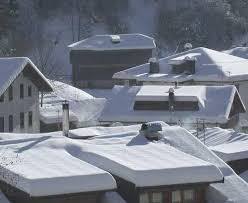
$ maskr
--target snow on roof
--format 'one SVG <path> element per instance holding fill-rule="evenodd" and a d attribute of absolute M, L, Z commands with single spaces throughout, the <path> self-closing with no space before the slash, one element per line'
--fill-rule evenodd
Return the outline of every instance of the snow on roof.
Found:
<path fill-rule="evenodd" d="M 95 98 L 89 94 L 79 89 L 67 84 L 61 82 L 55 81 L 50 81 L 53 86 L 54 92 L 49 93 L 44 95 L 43 100 L 43 105 L 40 109 L 40 120 L 47 124 L 62 122 L 62 102 L 65 100 L 69 101 L 69 117 L 70 121 L 78 122 L 79 126 L 83 126 L 94 125 L 98 123 L 98 118 L 105 104 L 106 100 L 102 98 Z"/>
<path fill-rule="evenodd" d="M 36 135 L 16 134 L 10 135 L 0 134 L 1 139 L 0 143 L 1 147 L 2 155 L 6 156 L 6 161 L 10 160 L 11 164 L 1 162 L 1 179 L 27 193 L 31 196 L 44 196 L 64 194 L 78 193 L 96 191 L 111 190 L 116 188 L 116 184 L 114 178 L 108 173 L 90 164 L 71 156 L 66 149 L 73 149 L 73 145 L 71 145 L 67 138 L 63 137 L 61 133 L 55 133 L 51 134 L 38 134 Z"/>
<path fill-rule="evenodd" d="M 205 131 L 200 131 L 198 134 L 198 137 L 205 145 L 210 146 L 214 146 L 218 145 L 227 144 L 239 141 L 248 141 L 248 134 L 238 132 L 232 129 L 224 129 L 217 127 L 213 127 L 215 128 L 206 128 Z M 197 133 L 195 132 L 194 131 L 194 135 L 197 136 Z"/>
<path fill-rule="evenodd" d="M 160 81 L 169 83 L 177 81 L 178 82 L 191 81 L 189 80 L 198 81 L 233 81 L 248 80 L 248 60 L 213 50 L 202 47 L 194 49 L 164 58 L 159 60 L 160 68 L 160 73 L 149 74 L 149 63 L 118 72 L 114 74 L 113 78 L 118 79 L 135 79 L 138 81 Z M 172 73 L 172 67 L 170 64 L 171 61 L 182 57 L 186 57 L 190 54 L 193 54 L 196 61 L 195 70 L 195 74 L 190 75 L 184 74 L 176 74 Z"/>
<path fill-rule="evenodd" d="M 48 80 L 39 70 L 33 63 L 29 58 L 25 57 L 13 57 L 11 58 L 0 58 L 0 95 L 2 95 L 7 89 L 11 84 L 18 76 L 27 66 L 28 65 L 37 73 L 42 80 L 46 86 L 46 89 L 50 91 L 52 91 L 52 86 Z"/>
<path fill-rule="evenodd" d="M 175 100 L 177 100 L 177 94 L 179 95 L 178 99 L 185 101 L 193 101 L 198 100 L 199 111 L 172 111 L 174 112 L 163 110 L 158 111 L 152 110 L 140 110 L 138 111 L 133 109 L 135 100 L 149 99 L 150 100 L 166 100 L 170 86 L 153 86 L 147 85 L 142 87 L 138 86 L 127 87 L 125 86 L 116 86 L 112 89 L 117 94 L 112 99 L 108 100 L 106 105 L 101 115 L 100 120 L 102 122 L 122 122 L 135 123 L 146 122 L 155 120 L 159 120 L 170 123 L 179 121 L 187 123 L 196 123 L 196 119 L 203 119 L 209 123 L 225 123 L 228 121 L 235 94 L 239 94 L 234 86 L 181 86 L 174 90 L 175 92 Z"/>
<path fill-rule="evenodd" d="M 112 159 L 109 153 L 110 147 L 117 148 L 119 146 L 125 147 L 128 149 L 134 147 L 134 151 L 139 145 L 144 148 L 147 144 L 142 136 L 137 136 L 139 133 L 138 129 L 142 126 L 140 125 L 134 125 L 136 126 L 104 128 L 102 127 L 77 129 L 72 132 L 82 136 L 86 133 L 96 135 L 95 137 L 88 140 L 73 140 L 59 136 L 63 132 L 44 134 L 51 137 L 46 140 L 29 143 L 28 139 L 40 138 L 44 139 L 44 135 L 10 134 L 0 134 L 1 141 L 0 142 L 12 147 L 12 151 L 16 151 L 14 143 L 16 143 L 16 148 L 19 144 L 19 151 L 24 150 L 19 154 L 27 160 L 31 159 L 38 164 L 40 160 L 36 161 L 35 156 L 38 154 L 34 152 L 33 157 L 25 157 L 22 153 L 26 153 L 29 151 L 38 152 L 42 154 L 44 150 L 52 150 L 48 156 L 43 156 L 44 159 L 48 159 L 55 160 L 52 154 L 54 151 L 58 150 L 58 158 L 55 159 L 56 162 L 63 161 L 63 157 L 71 155 L 72 161 L 76 161 L 84 164 L 84 158 L 90 158 L 87 156 L 96 153 L 100 149 L 106 147 L 106 159 Z M 170 149 L 173 148 L 178 152 L 187 156 L 193 157 L 193 160 L 200 159 L 206 161 L 212 169 L 207 172 L 219 173 L 217 167 L 214 172 L 213 165 L 217 166 L 225 176 L 225 181 L 222 183 L 214 183 L 209 186 L 207 192 L 207 201 L 213 203 L 241 203 L 248 202 L 248 185 L 234 173 L 232 169 L 212 152 L 202 143 L 185 129 L 175 126 L 163 125 L 162 138 L 160 141 L 148 144 L 149 149 L 153 146 L 155 147 L 151 150 L 159 150 L 164 144 L 165 151 L 168 145 Z M 51 166 L 46 164 L 45 165 L 43 160 L 39 166 L 44 168 L 40 172 L 49 173 Z M 136 161 L 140 157 L 144 158 L 143 153 L 139 151 L 138 156 L 131 156 L 129 164 L 132 164 L 133 157 Z M 66 169 L 63 165 L 63 170 L 69 169 L 74 166 L 66 161 Z M 101 177 L 97 183 L 106 186 L 106 181 L 101 181 Z M 199 171 L 200 174 L 193 173 L 189 176 L 200 176 L 201 171 Z M 68 183 L 63 185 L 67 187 L 71 186 L 71 181 L 68 181 Z M 99 155 L 104 156 L 105 151 L 101 151 Z M 33 175 L 33 171 L 28 171 L 29 175 Z M 144 161 L 144 167 L 147 168 L 147 163 Z M 87 184 L 83 181 L 80 181 L 80 184 Z M 21 174 L 21 169 L 17 172 Z M 201 174 L 205 177 L 207 174 Z M 222 177 L 221 173 L 218 179 Z M 186 163 L 187 164 L 191 164 L 194 162 Z M 184 159 L 180 156 L 180 160 Z M 210 178 L 214 174 L 210 174 Z M 53 191 L 54 187 L 50 190 Z"/>
<path fill-rule="evenodd" d="M 235 47 L 235 48 L 228 50 L 223 51 L 223 53 L 229 54 L 235 56 L 243 58 L 248 59 L 248 47 Z"/>
<path fill-rule="evenodd" d="M 93 50 L 98 51 L 109 50 L 130 49 L 152 49 L 156 48 L 156 46 L 153 38 L 147 36 L 142 34 L 122 34 L 118 35 L 120 38 L 120 43 L 112 42 L 113 35 L 96 35 L 83 40 L 70 45 L 68 47 L 72 50 Z"/>
<path fill-rule="evenodd" d="M 208 147 L 214 152 L 222 159 L 226 162 L 238 160 L 247 159 L 248 157 L 248 141 L 236 141 L 236 142 L 214 146 Z"/>
<path fill-rule="evenodd" d="M 241 173 L 239 176 L 248 183 L 248 171 L 244 171 L 246 172 Z"/>

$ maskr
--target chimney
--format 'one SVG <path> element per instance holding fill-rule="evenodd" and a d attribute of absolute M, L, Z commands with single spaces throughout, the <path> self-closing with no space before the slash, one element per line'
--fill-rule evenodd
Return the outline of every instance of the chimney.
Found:
<path fill-rule="evenodd" d="M 63 124 L 62 129 L 63 127 L 63 135 L 67 137 L 69 136 L 69 103 L 68 101 L 64 101 L 62 104 L 63 114 Z"/>
<path fill-rule="evenodd" d="M 160 69 L 159 60 L 156 58 L 154 57 L 149 59 L 149 64 L 150 68 L 149 73 L 152 73 L 150 74 L 155 73 L 159 73 Z"/>
<path fill-rule="evenodd" d="M 171 88 L 169 90 L 169 110 L 172 111 L 174 110 L 174 105 L 175 101 L 174 94 L 174 90 L 175 89 Z"/>
<path fill-rule="evenodd" d="M 142 124 L 140 131 L 147 139 L 151 141 L 156 140 L 157 142 L 160 138 L 161 140 L 161 133 L 160 135 L 159 131 L 162 131 L 162 127 L 161 123 L 157 122 L 150 122 Z"/>

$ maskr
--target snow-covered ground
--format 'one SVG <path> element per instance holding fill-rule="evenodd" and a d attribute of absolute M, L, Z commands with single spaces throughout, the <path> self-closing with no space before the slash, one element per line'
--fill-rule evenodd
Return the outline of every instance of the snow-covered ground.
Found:
<path fill-rule="evenodd" d="M 78 127 L 82 127 L 86 126 L 97 125 L 98 123 L 98 117 L 100 116 L 101 112 L 105 105 L 106 99 L 102 98 L 95 98 L 89 94 L 84 91 L 64 83 L 56 81 L 50 81 L 53 86 L 54 92 L 44 95 L 43 102 L 43 107 L 40 107 L 40 116 L 42 121 L 47 124 L 61 122 L 62 118 L 62 102 L 66 100 L 69 101 L 69 107 L 70 111 L 69 115 L 70 117 L 70 121 L 74 121 L 77 122 Z"/>
<path fill-rule="evenodd" d="M 172 126 L 164 125 L 161 133 L 162 139 L 156 142 L 148 142 L 139 132 L 140 125 L 134 125 L 136 126 L 104 128 L 104 127 L 76 129 L 70 132 L 79 136 L 92 135 L 93 137 L 87 140 L 83 139 L 78 139 L 74 140 L 69 138 L 63 137 L 61 132 L 34 135 L 20 134 L 0 134 L 0 139 L 1 149 L 5 149 L 6 155 L 11 154 L 18 155 L 20 161 L 15 162 L 14 166 L 4 167 L 12 174 L 17 174 L 21 177 L 16 186 L 29 190 L 43 193 L 48 192 L 64 192 L 73 188 L 79 190 L 81 186 L 85 186 L 85 181 L 77 181 L 74 183 L 75 179 L 71 178 L 74 174 L 80 175 L 78 179 L 83 180 L 84 176 L 88 172 L 101 173 L 102 177 L 94 180 L 93 183 L 99 183 L 98 187 L 102 188 L 108 185 L 109 189 L 114 187 L 111 177 L 104 171 L 108 171 L 114 174 L 125 174 L 129 173 L 136 176 L 137 180 L 133 176 L 128 178 L 143 184 L 150 184 L 150 180 L 149 173 L 145 173 L 148 169 L 155 179 L 157 174 L 151 171 L 165 167 L 167 172 L 170 172 L 170 160 L 165 160 L 166 158 L 174 157 L 174 153 L 180 156 L 176 163 L 182 163 L 193 166 L 192 177 L 197 178 L 200 174 L 195 174 L 195 166 L 200 164 L 200 169 L 204 169 L 203 165 L 210 169 L 209 174 L 206 170 L 204 179 L 209 178 L 209 180 L 218 179 L 222 177 L 221 172 L 225 177 L 224 183 L 219 183 L 211 184 L 207 192 L 207 198 L 209 203 L 243 203 L 248 202 L 248 187 L 247 183 L 237 176 L 230 167 L 213 153 L 201 142 L 186 130 L 177 126 Z M 63 179 L 64 175 L 68 182 L 76 185 L 66 185 L 66 187 L 53 187 L 43 188 L 39 187 L 47 181 Z M 31 186 L 24 181 L 29 181 L 33 178 L 37 184 Z M 187 177 L 183 177 L 179 173 L 180 181 L 186 181 Z M 150 158 L 149 153 L 155 154 L 158 159 Z M 147 155 L 149 162 L 142 162 Z M 101 181 L 103 177 L 108 178 L 108 181 Z M 159 160 L 165 155 L 162 164 Z M 118 155 L 118 150 L 122 152 L 122 156 Z M 218 172 L 213 166 L 218 167 L 220 171 Z M 179 164 L 181 172 L 184 167 Z M 165 177 L 161 179 L 156 181 L 165 181 Z M 182 172 L 190 171 L 189 167 Z M 173 178 L 168 177 L 170 184 Z M 97 165 L 97 167 L 92 169 L 92 165 Z M 143 166 L 144 170 L 137 170 Z M 95 175 L 88 177 L 94 179 Z M 177 176 L 173 181 L 178 181 Z M 154 152 L 161 152 L 159 155 Z M 182 161 L 185 156 L 185 163 Z M 148 179 L 148 182 L 141 179 Z M 153 162 L 153 166 L 148 164 Z M 34 178 L 41 177 L 40 180 Z M 167 152 L 173 152 L 173 155 Z M 39 170 L 33 170 L 34 167 Z M 56 180 L 53 184 L 58 183 Z M 169 161 L 167 164 L 163 162 Z M 135 167 L 137 161 L 137 169 Z M 46 176 L 50 178 L 46 180 Z M 65 169 L 64 165 L 68 166 Z M 63 163 L 63 166 L 59 163 Z"/>

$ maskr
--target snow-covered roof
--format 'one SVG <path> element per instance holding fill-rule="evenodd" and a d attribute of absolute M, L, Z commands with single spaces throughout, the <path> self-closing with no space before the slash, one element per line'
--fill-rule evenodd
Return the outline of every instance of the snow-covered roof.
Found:
<path fill-rule="evenodd" d="M 245 59 L 202 47 L 194 49 L 164 58 L 160 59 L 159 62 L 160 69 L 159 73 L 154 73 L 150 74 L 150 67 L 149 63 L 118 72 L 114 74 L 113 78 L 118 79 L 135 79 L 138 81 L 158 81 L 170 83 L 175 81 L 179 82 L 192 81 L 190 80 L 197 81 L 237 81 L 248 80 L 248 60 Z M 173 60 L 185 58 L 190 55 L 193 55 L 195 62 L 195 73 L 190 75 L 185 73 L 180 74 L 176 74 L 172 73 L 172 66 L 170 65 Z"/>
<path fill-rule="evenodd" d="M 25 57 L 13 57 L 11 58 L 0 58 L 0 95 L 2 95 L 12 83 L 24 69 L 28 72 L 36 73 L 41 80 L 43 82 L 42 83 L 38 83 L 36 84 L 40 85 L 41 87 L 38 86 L 39 90 L 41 88 L 45 91 L 52 91 L 52 86 L 48 80 L 39 70 L 32 62 L 29 58 Z M 41 86 L 41 84 L 43 83 L 43 85 Z"/>
<path fill-rule="evenodd" d="M 174 88 L 175 101 L 198 101 L 199 110 L 185 111 L 186 110 L 181 111 L 155 110 L 134 110 L 134 105 L 135 101 L 168 101 L 168 92 L 171 86 L 163 86 L 155 85 L 157 86 L 146 85 L 144 86 L 134 86 L 130 87 L 122 86 L 116 86 L 112 89 L 116 94 L 113 98 L 108 100 L 106 105 L 101 115 L 100 120 L 102 122 L 120 122 L 135 123 L 146 122 L 155 120 L 159 120 L 170 123 L 174 122 L 176 123 L 180 121 L 186 123 L 196 123 L 196 120 L 204 119 L 207 123 L 227 123 L 235 95 L 238 95 L 237 99 L 241 100 L 235 86 L 178 86 L 178 88 Z M 241 108 L 245 109 L 241 101 Z"/>
<path fill-rule="evenodd" d="M 228 50 L 223 51 L 224 53 L 239 57 L 243 58 L 248 59 L 248 47 L 235 47 L 235 48 Z"/>
<path fill-rule="evenodd" d="M 177 155 L 186 155 L 186 165 L 194 164 L 196 160 L 200 160 L 193 168 L 195 173 L 195 166 L 212 168 L 205 173 L 210 173 L 209 180 L 218 175 L 218 180 L 222 178 L 222 174 L 226 177 L 224 183 L 214 183 L 209 186 L 207 190 L 207 201 L 213 203 L 241 203 L 248 202 L 248 185 L 234 173 L 232 169 L 212 152 L 201 142 L 186 130 L 177 126 L 169 126 L 164 124 L 161 133 L 162 137 L 160 141 L 148 143 L 139 133 L 141 125 L 116 127 L 106 128 L 102 127 L 75 129 L 72 133 L 84 137 L 87 133 L 96 136 L 88 140 L 72 140 L 61 136 L 62 132 L 51 133 L 42 135 L 12 134 L 0 134 L 1 150 L 5 144 L 9 152 L 19 152 L 19 157 L 24 158 L 18 163 L 24 163 L 22 161 L 35 161 L 30 168 L 43 167 L 40 173 L 51 173 L 50 168 L 56 167 L 57 162 L 63 162 L 65 157 L 66 161 L 61 170 L 66 170 L 74 172 L 75 161 L 84 165 L 86 158 L 94 162 L 98 158 L 105 162 L 119 158 L 114 154 L 112 158 L 111 148 L 116 151 L 119 145 L 122 150 L 125 146 L 130 155 L 128 165 L 134 167 L 135 163 L 132 163 L 133 160 L 144 159 L 149 152 L 145 151 L 145 157 L 142 151 L 136 151 L 140 145 L 142 149 L 147 145 L 149 150 L 156 151 L 164 147 L 163 152 L 167 152 L 167 146 L 169 146 L 168 150 L 174 149 Z M 20 174 L 25 173 L 31 175 L 40 172 L 31 170 L 24 171 L 20 168 L 14 167 Z M 206 177 L 206 174 L 202 174 L 201 169 L 196 173 L 189 174 L 194 179 L 197 177 Z M 103 188 L 108 183 L 99 177 L 98 182 Z M 43 159 L 55 160 L 55 164 L 44 164 Z M 153 160 L 148 155 L 148 160 L 156 163 L 160 167 L 160 163 L 157 159 Z M 71 181 L 67 180 L 67 184 L 62 185 L 66 187 L 74 187 Z M 173 155 L 161 153 L 158 157 L 167 156 L 168 160 Z M 48 149 L 50 152 L 48 156 L 42 156 L 42 153 L 47 152 Z M 144 162 L 144 168 L 150 167 L 148 163 Z M 129 171 L 123 166 L 120 168 L 125 171 Z M 180 163 L 183 163 L 183 157 L 180 157 Z M 57 170 L 53 170 L 55 177 L 57 174 Z M 49 187 L 51 192 L 57 189 Z M 86 184 L 86 182 L 79 180 L 81 184 Z M 188 177 L 184 177 L 181 181 L 185 181 Z M 62 190 L 66 189 L 63 187 L 58 187 Z M 29 156 L 33 151 L 33 157 Z M 191 169 L 185 168 L 186 172 Z M 131 152 L 136 152 L 132 156 Z M 38 160 L 36 162 L 36 156 L 38 156 Z M 118 162 L 118 167 L 122 164 Z M 42 190 L 47 190 L 44 186 Z M 125 151 L 123 154 L 125 160 Z M 177 174 L 181 177 L 183 174 Z M 70 160 L 66 159 L 70 156 Z M 188 163 L 190 157 L 191 162 Z M 53 155 L 55 152 L 56 158 Z M 38 165 L 39 161 L 42 164 Z M 219 167 L 214 169 L 214 166 Z M 141 166 L 139 160 L 139 167 Z M 221 174 L 218 168 L 221 170 Z M 92 183 L 96 183 L 94 180 Z"/>
<path fill-rule="evenodd" d="M 222 159 L 226 162 L 238 160 L 247 159 L 248 157 L 248 141 L 236 141 L 236 142 L 225 144 L 224 144 L 208 147 L 214 152 Z"/>
<path fill-rule="evenodd" d="M 11 185 L 27 193 L 31 196 L 44 196 L 76 193 L 111 190 L 116 188 L 116 183 L 113 177 L 108 173 L 90 164 L 71 155 L 68 151 L 72 150 L 76 150 L 68 138 L 63 137 L 61 133 L 28 135 L 24 134 L 0 134 L 1 139 L 0 143 L 1 147 L 1 156 L 5 156 L 4 163 L 2 160 L 0 167 L 0 178 L 2 179 Z"/>
<path fill-rule="evenodd" d="M 50 93 L 43 96 L 43 105 L 40 109 L 40 120 L 47 124 L 57 123 L 62 121 L 62 102 L 66 100 L 69 101 L 69 117 L 70 121 L 78 122 L 80 126 L 87 126 L 92 125 L 98 123 L 98 117 L 100 116 L 101 112 L 105 105 L 106 99 L 102 98 L 95 98 L 86 92 L 67 84 L 61 82 L 55 81 L 50 81 L 53 87 L 54 91 Z"/>
<path fill-rule="evenodd" d="M 246 181 L 248 184 L 248 170 L 240 174 L 240 177 Z"/>
<path fill-rule="evenodd" d="M 239 141 L 248 141 L 248 134 L 238 132 L 232 129 L 223 129 L 218 127 L 214 127 L 212 128 L 206 128 L 205 130 L 198 132 L 198 137 L 205 145 L 210 146 L 214 146 L 218 145 L 227 144 Z M 197 132 L 194 132 L 194 135 L 197 136 Z"/>
<path fill-rule="evenodd" d="M 142 34 L 120 34 L 118 35 L 120 39 L 119 43 L 113 42 L 112 43 L 112 38 L 114 38 L 117 36 L 113 35 L 96 35 L 83 40 L 69 45 L 70 50 L 93 50 L 97 51 L 110 50 L 131 49 L 152 49 L 156 48 L 156 46 L 153 38 L 147 36 Z"/>

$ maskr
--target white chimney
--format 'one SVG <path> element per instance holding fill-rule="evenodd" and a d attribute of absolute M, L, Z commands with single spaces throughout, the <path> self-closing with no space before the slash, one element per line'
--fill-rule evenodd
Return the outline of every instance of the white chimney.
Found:
<path fill-rule="evenodd" d="M 62 104 L 63 114 L 63 127 L 62 125 L 63 131 L 63 135 L 67 137 L 68 137 L 69 133 L 69 103 L 68 101 L 64 101 Z"/>

